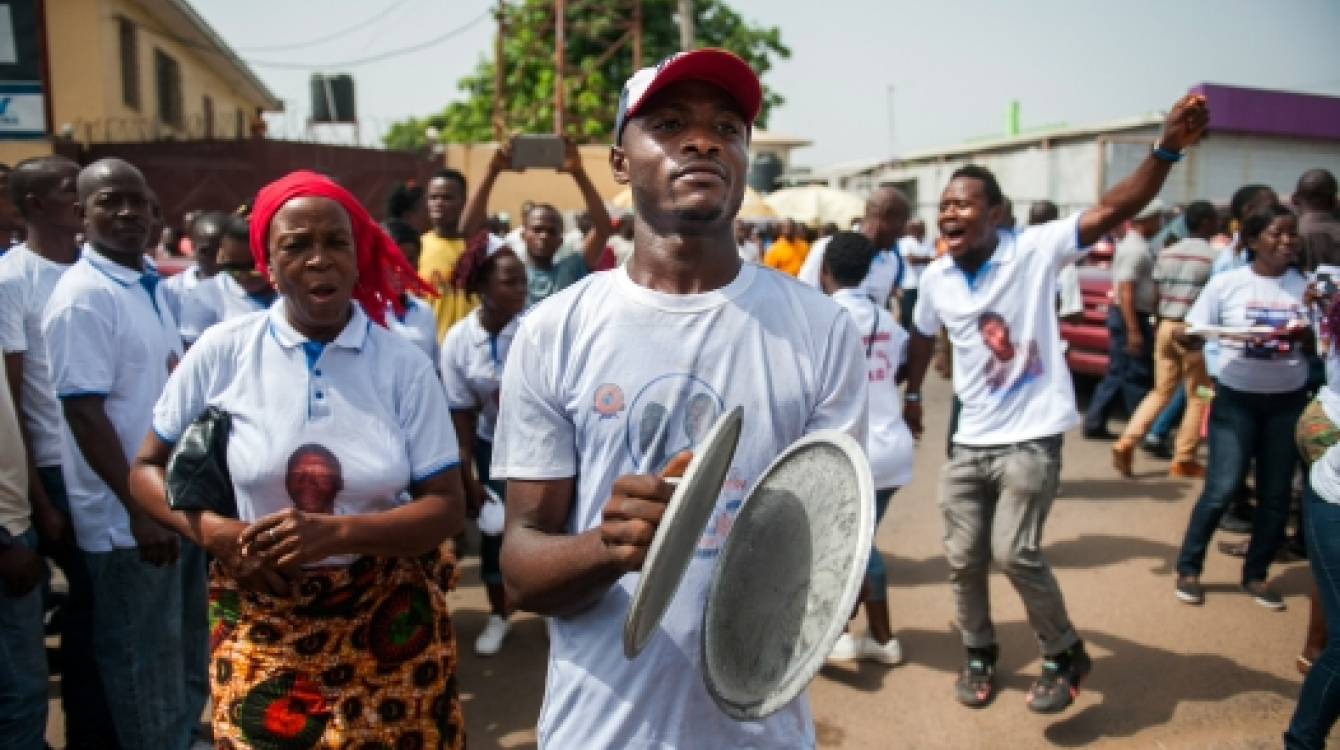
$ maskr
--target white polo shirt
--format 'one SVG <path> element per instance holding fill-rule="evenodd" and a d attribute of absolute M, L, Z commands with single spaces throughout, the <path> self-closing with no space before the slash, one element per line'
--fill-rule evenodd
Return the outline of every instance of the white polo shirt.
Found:
<path fill-rule="evenodd" d="M 919 296 L 913 318 L 919 332 L 932 337 L 944 325 L 954 351 L 953 384 L 964 406 L 953 442 L 971 446 L 1007 445 L 1060 434 L 1079 422 L 1070 374 L 1063 357 L 1056 307 L 1058 270 L 1087 252 L 1079 247 L 1078 228 L 1080 213 L 1071 217 L 1018 231 L 999 231 L 997 249 L 971 278 L 947 254 L 929 264 L 921 279 Z"/>
<path fill-rule="evenodd" d="M 199 265 L 194 264 L 183 271 L 164 280 L 163 284 L 166 301 L 175 318 L 181 322 L 185 298 L 204 280 L 200 275 Z"/>
<path fill-rule="evenodd" d="M 888 311 L 875 305 L 872 299 L 857 289 L 839 289 L 832 294 L 832 299 L 848 311 L 861 335 L 866 361 L 869 398 L 869 436 L 867 451 L 876 490 L 905 486 L 912 481 L 915 441 L 902 416 L 902 399 L 896 381 L 897 371 L 906 363 L 908 335 Z"/>
<path fill-rule="evenodd" d="M 7 252 L 0 261 L 0 350 L 7 354 L 23 354 L 21 397 L 23 408 L 21 418 L 28 434 L 35 465 L 40 468 L 57 467 L 61 462 L 61 411 L 52 386 L 46 345 L 41 326 L 42 313 L 57 283 L 70 266 L 54 263 L 21 245 Z"/>
<path fill-rule="evenodd" d="M 424 301 L 409 295 L 404 316 L 396 316 L 389 306 L 385 316 L 388 329 L 408 340 L 416 346 L 437 366 L 439 355 L 436 320 L 431 307 Z"/>
<path fill-rule="evenodd" d="M 210 327 L 224 321 L 267 309 L 273 301 L 273 297 L 267 298 L 251 295 L 227 273 L 219 273 L 213 277 L 200 281 L 192 292 L 187 294 L 182 304 L 180 327 L 181 336 L 186 343 L 192 344 Z"/>
<path fill-rule="evenodd" d="M 392 509 L 409 485 L 459 464 L 458 448 L 442 386 L 430 361 L 412 343 L 371 322 L 356 303 L 350 321 L 336 339 L 325 345 L 307 340 L 288 323 L 282 298 L 270 309 L 224 322 L 208 330 L 189 351 L 153 409 L 153 431 L 166 442 L 175 443 L 193 420 L 211 404 L 231 414 L 228 461 L 241 521 L 252 521 L 299 504 L 296 467 L 308 456 L 338 480 L 304 509 L 341 515 L 372 513 Z M 346 564 L 352 556 L 325 559 L 318 564 Z"/>
<path fill-rule="evenodd" d="M 491 334 L 479 323 L 477 308 L 466 317 L 452 326 L 443 341 L 440 370 L 445 385 L 449 405 L 452 410 L 473 411 L 478 413 L 476 436 L 480 439 L 489 442 L 493 442 L 499 406 L 499 394 L 504 366 L 520 323 L 520 316 L 516 317 L 496 335 Z"/>
<path fill-rule="evenodd" d="M 861 291 L 877 301 L 880 306 L 887 308 L 888 302 L 904 274 L 906 265 L 899 253 L 892 249 L 878 251 L 873 260 L 869 271 L 859 287 Z M 807 255 L 797 278 L 815 289 L 821 289 L 821 274 L 823 257 L 830 238 L 822 238 L 816 242 Z"/>
<path fill-rule="evenodd" d="M 736 722 L 722 713 L 709 696 L 703 682 L 700 634 L 709 581 L 723 542 L 749 489 L 774 458 L 801 436 L 826 428 L 843 430 L 863 445 L 867 439 L 867 376 L 860 336 L 850 316 L 829 298 L 772 269 L 744 262 L 736 278 L 724 287 L 704 294 L 667 295 L 633 283 L 625 267 L 592 275 L 535 306 L 521 321 L 503 376 L 502 396 L 491 477 L 536 480 L 577 478 L 567 532 L 582 533 L 598 526 L 615 477 L 657 470 L 678 451 L 696 446 L 721 412 L 742 405 L 745 428 L 714 511 L 676 595 L 659 628 L 636 661 L 626 659 L 619 644 L 637 574 L 627 574 L 582 612 L 549 619 L 551 641 L 546 695 L 537 730 L 541 748 L 638 748 L 794 750 L 814 747 L 814 732 L 805 695 L 760 722 Z"/>
<path fill-rule="evenodd" d="M 116 432 L 127 463 L 134 456 L 150 427 L 153 406 L 182 353 L 177 323 L 165 301 L 162 285 L 154 267 L 146 262 L 144 274 L 118 264 L 86 245 L 81 258 L 57 282 L 41 320 L 50 360 L 52 386 L 60 399 L 85 395 L 105 395 L 104 409 Z M 62 466 L 79 546 L 88 553 L 136 547 L 123 504 L 89 466 L 66 424 L 62 419 Z"/>

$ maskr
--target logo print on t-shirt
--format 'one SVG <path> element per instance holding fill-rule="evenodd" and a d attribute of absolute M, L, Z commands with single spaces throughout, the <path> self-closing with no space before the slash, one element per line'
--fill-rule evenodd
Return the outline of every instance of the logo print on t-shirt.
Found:
<path fill-rule="evenodd" d="M 341 464 L 333 452 L 319 444 L 310 443 L 301 446 L 292 453 L 288 460 L 284 487 L 295 507 L 304 512 L 334 514 L 336 496 L 345 488 Z"/>
<path fill-rule="evenodd" d="M 1032 340 L 1017 343 L 1011 340 L 1010 326 L 1001 314 L 988 311 L 979 316 L 978 328 L 985 346 L 990 350 L 991 356 L 986 363 L 984 377 L 991 394 L 1002 397 L 1010 394 L 1039 378 L 1045 372 L 1037 342 Z"/>
<path fill-rule="evenodd" d="M 603 420 L 617 417 L 619 413 L 623 410 L 625 405 L 623 392 L 617 384 L 607 383 L 598 387 L 595 392 L 593 409 L 599 416 Z"/>

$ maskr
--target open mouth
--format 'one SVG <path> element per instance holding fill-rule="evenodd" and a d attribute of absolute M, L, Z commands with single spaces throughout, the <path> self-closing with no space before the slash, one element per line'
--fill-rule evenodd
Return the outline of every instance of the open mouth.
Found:
<path fill-rule="evenodd" d="M 317 284 L 309 287 L 308 294 L 315 302 L 324 304 L 329 302 L 335 297 L 336 289 L 333 285 L 325 284 Z"/>
<path fill-rule="evenodd" d="M 949 244 L 954 246 L 961 245 L 965 240 L 967 236 L 967 232 L 966 228 L 956 224 L 951 225 L 941 225 L 941 234 Z"/>

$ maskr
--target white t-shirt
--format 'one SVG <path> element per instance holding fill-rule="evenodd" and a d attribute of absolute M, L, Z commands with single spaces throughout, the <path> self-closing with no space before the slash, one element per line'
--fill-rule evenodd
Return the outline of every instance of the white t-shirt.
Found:
<path fill-rule="evenodd" d="M 1307 282 L 1297 270 L 1290 268 L 1282 277 L 1272 278 L 1257 275 L 1250 266 L 1245 266 L 1211 277 L 1184 320 L 1189 324 L 1235 326 L 1262 325 L 1280 326 L 1291 321 L 1306 319 L 1302 299 Z M 1218 380 L 1232 389 L 1257 393 L 1282 393 L 1298 390 L 1306 384 L 1309 366 L 1297 342 L 1274 342 L 1261 345 L 1225 340 L 1219 340 Z"/>
<path fill-rule="evenodd" d="M 615 477 L 657 469 L 679 451 L 697 444 L 721 412 L 740 405 L 744 412 L 744 432 L 715 511 L 661 627 L 635 662 L 625 658 L 619 643 L 637 574 L 626 575 L 593 605 L 575 615 L 550 619 L 551 644 L 546 696 L 538 728 L 541 748 L 737 748 L 780 749 L 813 748 L 815 740 L 807 699 L 803 696 L 761 722 L 736 722 L 722 713 L 707 693 L 702 676 L 700 634 L 706 594 L 719 549 L 748 490 L 773 459 L 801 436 L 822 429 L 841 429 L 863 444 L 867 438 L 866 361 L 852 317 L 828 298 L 771 269 L 744 262 L 736 279 L 722 289 L 695 295 L 668 295 L 636 285 L 623 269 L 591 276 L 533 308 L 522 320 L 504 375 L 492 477 L 537 480 L 577 477 L 576 495 L 566 530 L 575 534 L 597 527 Z"/>
<path fill-rule="evenodd" d="M 1071 217 L 1019 231 L 999 231 L 996 251 L 970 279 L 947 254 L 929 265 L 921 279 L 919 299 L 913 316 L 917 328 L 923 335 L 934 336 L 942 325 L 947 329 L 954 356 L 953 384 L 964 406 L 953 442 L 971 446 L 1008 445 L 1060 434 L 1078 423 L 1071 377 L 1063 357 L 1056 308 L 1058 270 L 1084 253 L 1077 242 L 1079 213 Z"/>
<path fill-rule="evenodd" d="M 477 307 L 465 318 L 453 325 L 444 338 L 441 355 L 440 372 L 446 388 L 448 404 L 452 410 L 473 411 L 478 413 L 476 434 L 479 439 L 490 442 L 494 440 L 503 370 L 521 319 L 516 317 L 495 337 L 482 327 L 478 318 L 479 311 Z"/>
<path fill-rule="evenodd" d="M 910 236 L 904 236 L 898 242 L 899 253 L 904 261 L 904 271 L 901 289 L 918 289 L 920 278 L 926 265 L 918 266 L 910 262 L 909 258 L 934 258 L 934 252 L 932 248 Z"/>
<path fill-rule="evenodd" d="M 410 342 L 371 322 L 356 303 L 351 319 L 337 338 L 325 346 L 308 340 L 289 325 L 281 298 L 270 310 L 233 319 L 209 329 L 186 355 L 153 408 L 152 430 L 167 443 L 175 443 L 193 420 L 211 404 L 232 415 L 227 457 L 241 521 L 252 521 L 296 505 L 304 510 L 342 515 L 372 513 L 397 507 L 399 495 L 411 484 L 459 464 L 458 448 L 442 388 L 431 362 Z M 344 564 L 352 561 L 352 555 L 329 558 L 318 564 Z"/>
<path fill-rule="evenodd" d="M 389 330 L 407 339 L 421 350 L 436 367 L 438 361 L 439 351 L 436 320 L 432 310 L 424 301 L 409 295 L 404 317 L 397 317 L 392 310 L 388 308 L 385 319 Z"/>
<path fill-rule="evenodd" d="M 887 310 L 877 307 L 869 297 L 855 289 L 840 289 L 831 297 L 848 311 L 862 337 L 862 347 L 866 357 L 869 398 L 869 438 L 867 450 L 876 489 L 896 488 L 909 484 L 913 476 L 913 459 L 915 441 L 902 416 L 902 400 L 896 381 L 897 372 L 906 362 L 908 335 Z"/>
<path fill-rule="evenodd" d="M 181 272 L 162 281 L 166 301 L 176 320 L 181 321 L 186 297 L 204 280 L 200 275 L 199 266 L 194 264 Z"/>
<path fill-rule="evenodd" d="M 0 403 L 0 526 L 14 536 L 23 535 L 31 526 L 31 514 L 28 489 L 29 477 L 18 419 L 14 409 L 13 399 L 9 398 L 7 374 L 4 367 L 0 367 Z"/>
<path fill-rule="evenodd" d="M 1060 269 L 1057 275 L 1058 298 L 1058 317 L 1063 318 L 1082 313 L 1084 309 L 1082 291 L 1079 281 L 1078 268 L 1075 263 L 1069 263 Z"/>
<path fill-rule="evenodd" d="M 52 387 L 60 399 L 84 395 L 104 395 L 104 411 L 115 429 L 127 462 L 134 456 L 150 427 L 153 407 L 182 352 L 177 323 L 166 303 L 163 288 L 153 267 L 147 264 L 144 274 L 118 264 L 86 245 L 81 260 L 73 265 L 56 284 L 41 320 L 49 356 Z M 66 422 L 62 420 L 62 467 L 70 503 L 73 523 L 80 548 L 89 553 L 136 547 L 123 504 L 87 463 Z"/>
<path fill-rule="evenodd" d="M 202 281 L 183 299 L 180 323 L 180 333 L 185 343 L 192 344 L 209 328 L 221 322 L 267 309 L 273 300 L 251 295 L 227 273 L 221 273 Z"/>
<path fill-rule="evenodd" d="M 905 271 L 906 265 L 900 255 L 892 250 L 883 250 L 876 254 L 869 270 L 859 289 L 876 301 L 882 307 L 886 307 L 889 300 L 898 284 L 900 273 Z M 822 260 L 830 238 L 822 238 L 817 241 L 808 253 L 797 278 L 804 283 L 816 289 L 821 289 Z"/>
<path fill-rule="evenodd" d="M 44 468 L 60 466 L 61 460 L 61 409 L 52 387 L 46 345 L 41 326 L 42 313 L 58 281 L 70 266 L 54 263 L 21 245 L 11 250 L 0 259 L 0 350 L 7 354 L 23 353 L 21 396 L 23 407 L 22 420 L 26 428 L 36 467 Z"/>

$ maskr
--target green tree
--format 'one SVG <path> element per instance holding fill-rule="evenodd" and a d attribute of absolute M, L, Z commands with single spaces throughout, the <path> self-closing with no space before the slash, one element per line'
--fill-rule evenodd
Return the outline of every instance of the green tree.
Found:
<path fill-rule="evenodd" d="M 633 72 L 630 43 L 603 59 L 608 48 L 627 31 L 628 10 L 612 13 L 606 1 L 573 2 L 567 13 L 566 56 L 569 70 L 565 83 L 565 132 L 581 142 L 606 142 L 611 139 L 621 86 Z M 554 117 L 554 25 L 552 0 L 522 0 L 507 4 L 507 33 L 504 40 L 505 88 L 504 116 L 507 129 L 529 133 L 552 133 Z M 494 62 L 490 59 L 480 61 L 474 73 L 460 80 L 457 87 L 467 95 L 463 101 L 452 102 L 437 114 L 395 123 L 383 140 L 391 149 L 422 149 L 427 127 L 436 127 L 444 141 L 477 142 L 493 140 Z M 775 57 L 789 58 L 791 50 L 782 43 L 779 29 L 751 25 L 721 0 L 695 0 L 695 44 L 728 49 L 744 58 L 761 76 L 769 72 Z M 643 65 L 651 65 L 679 50 L 679 30 L 676 0 L 643 0 Z M 758 122 L 765 127 L 770 109 L 783 103 L 783 97 L 765 86 L 765 99 Z"/>

